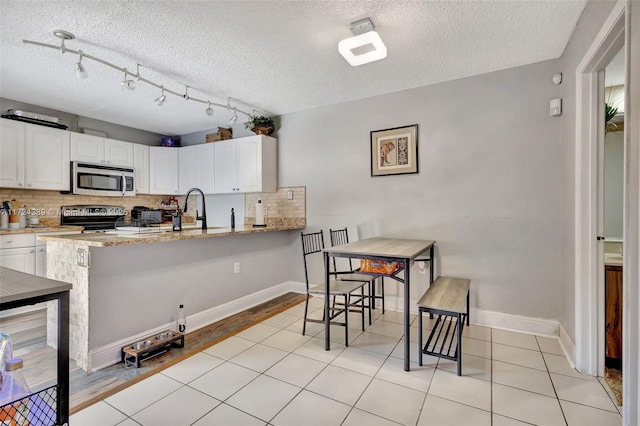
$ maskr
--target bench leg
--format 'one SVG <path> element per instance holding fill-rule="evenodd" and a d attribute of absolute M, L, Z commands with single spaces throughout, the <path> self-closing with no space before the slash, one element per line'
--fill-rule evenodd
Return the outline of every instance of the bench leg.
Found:
<path fill-rule="evenodd" d="M 419 342 L 418 347 L 418 362 L 419 366 L 423 366 L 422 358 L 423 360 L 422 354 L 423 356 L 422 349 L 422 311 L 420 308 L 418 311 L 418 338 Z"/>
<path fill-rule="evenodd" d="M 462 367 L 462 335 L 463 323 L 462 314 L 458 312 L 457 317 L 458 325 L 457 334 L 457 375 L 461 377 Z"/>
<path fill-rule="evenodd" d="M 466 315 L 467 325 L 468 327 L 470 324 L 470 319 L 469 312 L 470 306 L 469 302 L 470 300 L 469 296 L 470 292 L 468 290 L 467 295 L 467 311 Z"/>

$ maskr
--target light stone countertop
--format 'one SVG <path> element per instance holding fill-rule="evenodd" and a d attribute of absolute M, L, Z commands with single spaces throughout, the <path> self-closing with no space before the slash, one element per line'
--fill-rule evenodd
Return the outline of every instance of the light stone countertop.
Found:
<path fill-rule="evenodd" d="M 222 237 L 237 235 L 304 229 L 306 225 L 299 221 L 292 221 L 292 223 L 284 223 L 277 225 L 260 228 L 255 228 L 250 225 L 242 226 L 237 227 L 233 230 L 229 228 L 208 228 L 206 231 L 199 228 L 188 229 L 177 232 L 169 230 L 164 230 L 159 232 L 145 233 L 116 234 L 100 233 L 96 233 L 61 235 L 39 235 L 38 239 L 46 241 L 59 241 L 63 240 L 81 242 L 92 247 L 112 247 L 128 245 L 155 243 L 203 238 Z"/>
<path fill-rule="evenodd" d="M 621 254 L 617 253 L 606 253 L 605 251 L 604 256 L 604 261 L 605 265 L 616 266 L 622 266 L 623 264 L 623 258 Z"/>
<path fill-rule="evenodd" d="M 8 235 L 31 234 L 35 233 L 64 232 L 74 232 L 83 230 L 83 226 L 47 226 L 43 227 L 30 227 L 15 229 L 0 229 L 0 235 Z"/>

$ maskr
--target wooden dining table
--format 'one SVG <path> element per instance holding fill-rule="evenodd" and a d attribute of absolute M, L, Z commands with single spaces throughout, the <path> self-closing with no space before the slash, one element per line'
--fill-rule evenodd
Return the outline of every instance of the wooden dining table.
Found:
<path fill-rule="evenodd" d="M 431 266 L 430 264 L 429 285 L 434 281 L 434 248 L 436 241 L 430 240 L 422 240 L 377 237 L 364 239 L 346 244 L 330 247 L 324 249 L 325 283 L 325 303 L 324 307 L 325 329 L 325 349 L 330 351 L 330 317 L 329 313 L 330 307 L 329 285 L 330 279 L 330 257 L 336 257 L 358 259 L 367 259 L 401 263 L 401 267 L 391 274 L 381 273 L 373 273 L 360 271 L 357 273 L 391 278 L 404 285 L 404 371 L 410 371 L 410 273 L 411 265 L 419 255 L 429 251 Z"/>

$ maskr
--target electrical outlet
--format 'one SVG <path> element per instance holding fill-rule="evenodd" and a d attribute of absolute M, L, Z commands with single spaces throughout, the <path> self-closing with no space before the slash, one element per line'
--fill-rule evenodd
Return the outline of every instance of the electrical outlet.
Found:
<path fill-rule="evenodd" d="M 235 262 L 234 265 L 234 273 L 236 274 L 240 272 L 240 262 Z"/>
<path fill-rule="evenodd" d="M 79 248 L 77 251 L 77 265 L 83 267 L 87 267 L 88 265 L 88 255 L 86 249 Z"/>
<path fill-rule="evenodd" d="M 288 190 L 287 193 L 287 199 L 289 200 L 293 200 L 293 192 L 292 190 Z"/>

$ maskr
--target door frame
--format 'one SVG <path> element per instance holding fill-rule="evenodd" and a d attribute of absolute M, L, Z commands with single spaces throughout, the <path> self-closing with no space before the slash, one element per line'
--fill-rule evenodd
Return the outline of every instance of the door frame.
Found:
<path fill-rule="evenodd" d="M 603 244 L 598 241 L 602 215 L 601 194 L 601 154 L 604 136 L 604 114 L 602 106 L 604 99 L 604 84 L 603 71 L 624 44 L 625 34 L 625 5 L 623 1 L 618 1 L 598 34 L 576 69 L 575 195 L 575 303 L 576 339 L 575 366 L 581 372 L 596 376 L 604 365 L 604 315 L 603 266 Z"/>
<path fill-rule="evenodd" d="M 640 45 L 640 2 L 619 0 L 576 70 L 575 201 L 575 306 L 576 343 L 575 364 L 579 371 L 595 375 L 598 367 L 598 310 L 597 243 L 597 186 L 598 110 L 598 84 L 597 71 L 606 64 L 620 39 L 620 31 L 624 31 L 625 71 L 624 190 L 624 201 L 623 316 L 623 425 L 637 425 L 640 421 L 640 264 Z"/>

